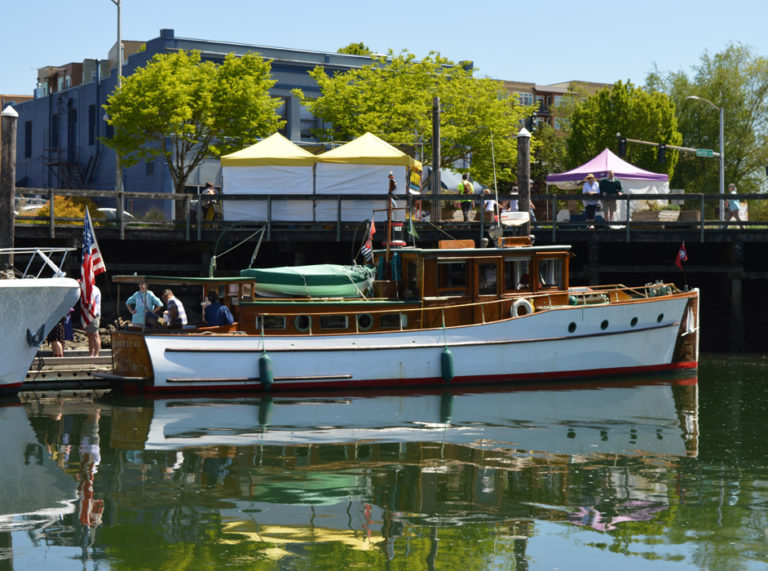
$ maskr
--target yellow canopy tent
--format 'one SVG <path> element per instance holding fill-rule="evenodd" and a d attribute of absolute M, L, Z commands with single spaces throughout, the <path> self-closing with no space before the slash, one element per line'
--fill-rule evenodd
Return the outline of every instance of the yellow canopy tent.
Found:
<path fill-rule="evenodd" d="M 313 195 L 313 171 L 317 157 L 289 140 L 278 132 L 246 148 L 221 157 L 223 184 L 222 194 L 261 194 L 275 197 L 287 195 Z M 267 220 L 267 200 L 224 200 L 223 205 L 223 220 Z M 308 200 L 272 200 L 272 220 L 295 221 L 313 221 L 313 202 Z"/>
<path fill-rule="evenodd" d="M 388 176 L 391 171 L 398 187 L 396 194 L 404 198 L 411 183 L 411 172 L 420 173 L 422 168 L 421 163 L 373 134 L 367 133 L 350 142 L 317 156 L 316 177 L 316 195 L 339 194 L 369 194 L 381 196 L 381 202 L 354 200 L 345 200 L 342 205 L 342 220 L 363 220 L 371 218 L 373 209 L 386 209 L 386 197 L 389 186 Z M 316 219 L 321 221 L 337 219 L 337 206 L 334 200 L 317 201 L 316 210 Z M 376 220 L 386 220 L 386 212 L 377 212 L 375 216 Z M 403 213 L 398 211 L 397 217 L 402 217 Z M 418 188 L 418 176 L 415 182 Z"/>

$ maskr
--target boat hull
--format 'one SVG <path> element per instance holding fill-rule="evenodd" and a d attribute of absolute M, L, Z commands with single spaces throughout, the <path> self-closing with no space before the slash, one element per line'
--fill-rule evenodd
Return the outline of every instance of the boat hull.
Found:
<path fill-rule="evenodd" d="M 433 386 L 444 384 L 479 384 L 601 376 L 656 371 L 695 369 L 698 361 L 698 290 L 670 296 L 594 306 L 562 307 L 489 323 L 432 329 L 333 335 L 276 336 L 114 333 L 113 352 L 118 373 L 120 360 L 141 360 L 119 349 L 123 346 L 139 347 L 153 371 L 127 385 L 153 391 L 244 390 L 267 391 Z"/>
<path fill-rule="evenodd" d="M 0 280 L 0 313 L 3 317 L 4 329 L 4 341 L 0 346 L 0 393 L 6 394 L 15 392 L 20 389 L 31 364 L 38 350 L 40 342 L 44 340 L 53 327 L 79 299 L 79 286 L 76 280 L 68 278 L 36 278 L 34 279 L 22 279 Z"/>

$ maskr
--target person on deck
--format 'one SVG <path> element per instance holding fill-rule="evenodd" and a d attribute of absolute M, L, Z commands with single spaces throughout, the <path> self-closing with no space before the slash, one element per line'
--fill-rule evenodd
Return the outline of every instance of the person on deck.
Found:
<path fill-rule="evenodd" d="M 615 175 L 614 170 L 608 170 L 606 178 L 600 180 L 599 185 L 600 193 L 603 198 L 603 208 L 608 222 L 613 222 L 615 218 L 617 197 L 623 195 L 621 182 L 613 176 Z"/>
<path fill-rule="evenodd" d="M 460 194 L 470 195 L 474 194 L 474 188 L 468 179 L 468 174 L 462 174 L 462 180 L 459 184 L 457 189 Z M 472 200 L 461 200 L 461 208 L 464 222 L 469 222 L 469 214 L 472 204 Z"/>
<path fill-rule="evenodd" d="M 483 214 L 485 222 L 491 222 L 498 221 L 499 210 L 499 203 L 491 197 L 491 191 L 487 188 L 483 190 Z"/>
<path fill-rule="evenodd" d="M 727 201 L 726 215 L 727 214 L 726 222 L 729 222 L 733 217 L 740 225 L 742 230 L 744 227 L 743 222 L 740 216 L 741 209 L 741 205 L 739 200 L 735 198 L 732 198 Z M 729 183 L 728 188 L 730 194 L 736 194 L 737 192 L 736 185 L 733 183 Z"/>
<path fill-rule="evenodd" d="M 215 292 L 209 292 L 207 298 L 210 303 L 205 307 L 203 317 L 207 326 L 219 326 L 232 324 L 234 321 L 232 314 L 227 306 L 220 303 L 218 296 Z"/>
<path fill-rule="evenodd" d="M 584 203 L 585 207 L 585 214 L 587 223 L 589 229 L 594 229 L 594 220 L 597 207 L 599 202 L 597 198 L 599 191 L 599 186 L 595 179 L 594 175 L 590 173 L 587 176 L 583 188 L 583 195 L 585 195 Z"/>
<path fill-rule="evenodd" d="M 146 282 L 139 283 L 139 290 L 130 296 L 126 302 L 126 306 L 132 315 L 132 325 L 140 327 L 151 327 L 156 319 L 156 311 L 163 307 L 163 303 L 148 287 Z M 150 319 L 146 317 L 151 314 Z"/>
<path fill-rule="evenodd" d="M 188 322 L 184 307 L 181 301 L 175 297 L 171 289 L 165 289 L 162 294 L 162 299 L 166 302 L 167 309 L 164 315 L 167 328 L 181 329 Z"/>

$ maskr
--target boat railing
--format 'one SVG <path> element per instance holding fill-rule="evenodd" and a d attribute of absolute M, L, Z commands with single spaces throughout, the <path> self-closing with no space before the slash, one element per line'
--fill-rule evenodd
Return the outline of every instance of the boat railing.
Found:
<path fill-rule="evenodd" d="M 355 332 L 361 332 L 359 325 L 361 316 L 366 315 L 371 317 L 384 315 L 399 314 L 404 317 L 399 320 L 399 329 L 434 328 L 492 322 L 510 318 L 524 317 L 513 310 L 516 301 L 523 299 L 530 303 L 533 313 L 568 307 L 626 302 L 655 297 L 682 293 L 674 284 L 660 282 L 638 287 L 630 287 L 620 284 L 537 292 L 526 292 L 498 298 L 461 303 L 443 303 L 433 306 L 406 307 L 388 307 L 384 309 L 362 309 L 331 311 L 302 311 L 300 315 L 308 317 L 306 334 L 310 335 L 314 334 L 312 328 L 313 318 L 336 316 L 350 316 L 355 325 Z M 285 312 L 259 312 L 259 318 L 286 316 Z M 420 299 L 413 303 L 422 303 Z M 406 305 L 409 300 L 402 300 Z"/>
<path fill-rule="evenodd" d="M 46 270 L 50 271 L 53 277 L 65 277 L 66 273 L 61 268 L 63 267 L 69 252 L 77 250 L 75 248 L 59 247 L 30 247 L 26 248 L 0 248 L 0 260 L 5 261 L 10 267 L 14 267 L 17 258 L 26 258 L 27 262 L 24 270 L 13 276 L 21 279 L 34 278 L 39 278 L 48 275 Z"/>

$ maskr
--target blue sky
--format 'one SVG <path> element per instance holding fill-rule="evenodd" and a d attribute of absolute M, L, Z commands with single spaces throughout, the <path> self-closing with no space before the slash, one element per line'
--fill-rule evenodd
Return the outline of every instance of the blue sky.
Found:
<path fill-rule="evenodd" d="M 482 76 L 547 84 L 577 79 L 609 83 L 625 79 L 641 85 L 655 64 L 661 71 L 690 71 L 705 51 L 716 53 L 732 42 L 750 45 L 756 55 L 768 56 L 768 1 L 660 0 L 630 1 L 566 0 L 470 0 L 465 2 L 421 0 L 379 2 L 339 0 L 326 1 L 192 0 L 121 0 L 123 39 L 142 41 L 157 37 L 161 28 L 173 28 L 177 36 L 331 52 L 352 42 L 363 42 L 376 52 L 407 50 L 421 58 L 433 49 L 453 60 L 472 60 Z M 38 67 L 60 65 L 89 58 L 104 58 L 116 39 L 116 7 L 111 0 L 1 0 L 0 19 L 3 23 L 3 55 L 0 65 L 0 93 L 32 94 Z"/>

